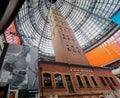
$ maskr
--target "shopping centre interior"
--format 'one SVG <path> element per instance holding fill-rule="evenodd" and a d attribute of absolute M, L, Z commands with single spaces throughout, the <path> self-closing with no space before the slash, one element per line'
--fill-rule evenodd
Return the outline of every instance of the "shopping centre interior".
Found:
<path fill-rule="evenodd" d="M 120 96 L 120 0 L 14 0 L 9 0 L 7 1 L 0 1 L 0 13 L 1 11 L 0 20 L 0 72 L 0 98 L 119 98 Z"/>

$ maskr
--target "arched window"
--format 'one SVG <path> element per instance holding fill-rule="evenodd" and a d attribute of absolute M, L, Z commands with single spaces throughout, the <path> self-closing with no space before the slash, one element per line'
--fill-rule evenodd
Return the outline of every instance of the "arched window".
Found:
<path fill-rule="evenodd" d="M 118 86 L 117 85 L 116 83 L 112 77 L 110 77 L 110 79 L 114 85 L 114 86 Z"/>
<path fill-rule="evenodd" d="M 91 85 L 89 81 L 87 76 L 84 76 L 85 81 L 87 85 L 87 87 L 91 87 Z"/>
<path fill-rule="evenodd" d="M 51 75 L 48 73 L 44 73 L 43 76 L 44 83 L 44 87 L 52 87 Z"/>
<path fill-rule="evenodd" d="M 96 88 L 97 86 L 98 88 L 98 85 L 94 77 L 92 75 L 91 78 Z"/>
<path fill-rule="evenodd" d="M 78 81 L 80 87 L 84 87 L 81 79 L 80 76 L 77 75 L 76 77 Z"/>
<path fill-rule="evenodd" d="M 56 74 L 54 75 L 55 79 L 56 87 L 63 87 L 63 83 L 61 74 Z"/>
<path fill-rule="evenodd" d="M 103 77 L 99 77 L 99 78 L 101 82 L 104 86 L 108 86 L 107 85 Z"/>

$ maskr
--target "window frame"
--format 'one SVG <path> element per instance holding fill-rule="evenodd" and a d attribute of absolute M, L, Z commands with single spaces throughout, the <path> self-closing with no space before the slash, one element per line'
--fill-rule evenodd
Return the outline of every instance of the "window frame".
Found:
<path fill-rule="evenodd" d="M 75 75 L 75 76 L 80 88 L 84 88 L 84 83 L 81 76 L 80 75 Z M 77 77 L 78 76 L 80 78 L 80 82 L 79 81 Z M 81 82 L 81 85 L 80 83 Z"/>
<path fill-rule="evenodd" d="M 109 77 L 110 80 L 114 86 L 117 86 L 117 84 L 114 80 L 113 77 Z"/>
<path fill-rule="evenodd" d="M 91 85 L 89 77 L 86 75 L 83 76 L 83 77 L 87 87 L 90 88 L 92 88 L 92 85 Z M 87 81 L 85 80 L 87 79 Z M 85 78 L 86 76 L 86 79 Z"/>
<path fill-rule="evenodd" d="M 104 78 L 105 77 L 99 76 L 99 79 L 103 86 L 106 86 L 104 87 L 108 86 Z"/>
<path fill-rule="evenodd" d="M 43 72 L 42 76 L 43 74 L 43 87 L 46 88 L 52 88 L 53 86 L 52 76 L 50 72 Z M 44 74 L 49 74 L 50 76 L 50 81 L 51 83 L 50 82 L 51 86 L 45 86 L 45 83 Z"/>
<path fill-rule="evenodd" d="M 91 79 L 95 87 L 99 87 L 98 83 L 95 77 L 96 76 L 90 76 Z"/>
<path fill-rule="evenodd" d="M 60 73 L 54 73 L 54 77 L 55 85 L 56 88 L 63 88 L 64 87 L 64 83 L 62 74 Z M 56 79 L 55 81 L 55 76 L 56 74 L 60 75 L 62 80 L 62 86 L 57 86 Z"/>

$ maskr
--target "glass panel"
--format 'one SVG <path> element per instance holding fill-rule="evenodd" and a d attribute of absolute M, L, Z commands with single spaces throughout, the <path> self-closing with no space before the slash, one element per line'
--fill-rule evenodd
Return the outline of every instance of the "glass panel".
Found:
<path fill-rule="evenodd" d="M 96 43 L 101 40 L 102 41 L 103 41 L 109 37 L 108 35 L 110 34 L 114 34 L 112 32 L 115 28 L 115 24 L 111 21 L 110 17 L 119 9 L 120 4 L 120 0 L 61 0 L 57 0 L 52 6 L 56 9 L 60 11 L 64 17 L 64 18 L 68 23 L 70 27 L 74 33 L 80 45 L 84 51 L 90 47 L 94 45 L 98 45 Z M 29 0 L 29 2 L 26 0 L 23 5 L 15 19 L 16 19 L 16 21 L 17 29 L 22 40 L 22 43 L 27 44 L 29 44 L 38 47 L 38 44 L 40 40 L 40 37 L 42 37 L 41 46 L 38 48 L 40 49 L 39 53 L 43 55 L 43 56 L 50 57 L 54 56 L 54 53 L 52 45 L 51 36 L 50 25 L 48 19 L 45 28 L 44 27 L 45 23 L 46 18 L 48 14 L 48 10 L 50 5 L 48 0 Z M 43 32 L 43 28 L 44 28 L 44 30 Z M 42 34 L 44 31 L 43 35 Z"/>
<path fill-rule="evenodd" d="M 63 83 L 61 74 L 55 74 L 55 77 L 56 87 L 63 87 Z"/>
<path fill-rule="evenodd" d="M 70 75 L 65 75 L 66 80 L 68 88 L 70 93 L 74 93 L 74 90 L 73 85 L 71 80 Z"/>
<path fill-rule="evenodd" d="M 26 90 L 27 91 L 23 90 L 20 90 L 18 96 L 18 98 L 35 98 L 35 95 L 38 93 L 30 93 L 30 92 Z"/>
<path fill-rule="evenodd" d="M 44 73 L 43 75 L 44 83 L 44 87 L 52 87 L 51 75 L 48 73 Z"/>

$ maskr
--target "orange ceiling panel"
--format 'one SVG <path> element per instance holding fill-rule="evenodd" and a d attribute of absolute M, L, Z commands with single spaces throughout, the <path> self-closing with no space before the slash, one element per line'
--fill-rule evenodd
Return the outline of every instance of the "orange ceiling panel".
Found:
<path fill-rule="evenodd" d="M 99 46 L 92 50 L 86 53 L 86 57 L 87 57 L 91 65 L 96 66 L 101 66 L 109 63 L 112 62 L 112 61 L 120 58 L 120 29 L 118 32 L 105 42 Z"/>

